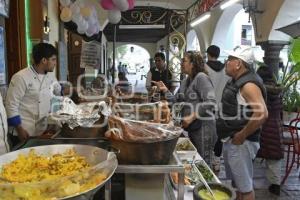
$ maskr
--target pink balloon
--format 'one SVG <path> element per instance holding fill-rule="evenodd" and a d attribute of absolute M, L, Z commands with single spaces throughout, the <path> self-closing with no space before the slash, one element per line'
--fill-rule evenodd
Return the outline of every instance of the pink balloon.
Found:
<path fill-rule="evenodd" d="M 101 0 L 100 3 L 103 8 L 103 9 L 107 10 L 111 10 L 115 8 L 115 6 L 112 1 L 113 0 Z"/>
<path fill-rule="evenodd" d="M 134 8 L 135 4 L 135 0 L 128 0 L 129 8 L 129 10 Z"/>

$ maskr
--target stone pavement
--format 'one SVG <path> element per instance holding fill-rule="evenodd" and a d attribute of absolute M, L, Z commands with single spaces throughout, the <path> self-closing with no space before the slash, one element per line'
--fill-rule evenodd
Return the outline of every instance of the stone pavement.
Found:
<path fill-rule="evenodd" d="M 281 196 L 279 197 L 270 193 L 268 190 L 269 184 L 265 176 L 265 171 L 266 167 L 264 162 L 261 163 L 261 159 L 256 159 L 255 163 L 254 164 L 254 186 L 255 190 L 256 200 L 300 200 L 300 181 L 299 174 L 300 170 L 299 169 L 297 170 L 295 165 L 294 164 L 294 168 L 290 174 L 284 185 L 282 186 L 281 191 Z M 221 170 L 218 176 L 222 182 L 225 182 L 230 184 L 230 181 L 226 179 L 224 165 L 221 165 Z M 284 176 L 285 172 L 285 166 L 286 162 L 285 159 L 282 163 L 282 177 Z"/>

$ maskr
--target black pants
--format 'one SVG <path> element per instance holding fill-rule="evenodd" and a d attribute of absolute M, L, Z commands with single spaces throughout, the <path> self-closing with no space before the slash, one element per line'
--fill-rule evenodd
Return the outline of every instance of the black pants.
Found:
<path fill-rule="evenodd" d="M 214 146 L 214 152 L 216 157 L 220 157 L 222 154 L 223 143 L 222 143 L 221 139 L 218 138 Z"/>

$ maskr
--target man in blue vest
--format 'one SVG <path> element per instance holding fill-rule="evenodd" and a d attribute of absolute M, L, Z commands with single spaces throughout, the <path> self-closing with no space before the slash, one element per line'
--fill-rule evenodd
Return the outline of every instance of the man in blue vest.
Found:
<path fill-rule="evenodd" d="M 169 69 L 168 69 L 165 61 L 165 57 L 164 53 L 160 52 L 159 52 L 155 54 L 154 59 L 155 63 L 155 67 L 151 68 L 149 72 L 147 73 L 146 86 L 147 90 L 150 91 L 154 85 L 150 82 L 153 81 L 157 81 L 155 82 L 161 81 L 165 84 L 170 91 L 173 92 L 171 83 L 172 79 L 172 75 Z"/>
<path fill-rule="evenodd" d="M 222 103 L 219 117 L 217 120 L 217 133 L 219 138 L 224 141 L 223 153 L 226 172 L 226 175 L 230 177 L 237 188 L 237 200 L 254 200 L 255 196 L 253 188 L 253 161 L 259 148 L 259 138 L 262 125 L 269 115 L 265 104 L 266 92 L 262 80 L 252 69 L 252 65 L 254 61 L 253 50 L 248 46 L 238 46 L 232 51 L 228 52 L 229 56 L 226 62 L 226 74 L 232 78 L 226 85 L 223 91 L 221 102 Z"/>

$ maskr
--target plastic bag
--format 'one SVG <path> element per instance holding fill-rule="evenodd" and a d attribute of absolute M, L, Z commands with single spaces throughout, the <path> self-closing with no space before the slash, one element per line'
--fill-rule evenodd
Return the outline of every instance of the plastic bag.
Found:
<path fill-rule="evenodd" d="M 162 123 L 167 124 L 170 122 L 171 118 L 171 112 L 168 106 L 168 102 L 164 101 L 159 101 L 161 102 L 151 103 L 136 104 L 124 103 L 115 103 L 113 109 L 115 114 L 123 118 L 132 120 L 145 121 L 157 123 Z"/>
<path fill-rule="evenodd" d="M 109 130 L 105 134 L 106 137 L 115 140 L 125 141 L 132 142 L 142 142 L 146 143 L 151 142 L 155 142 L 168 140 L 177 137 L 179 137 L 183 130 L 182 128 L 174 126 L 173 123 L 165 124 L 152 123 L 121 118 L 117 116 L 110 116 L 108 120 Z"/>

